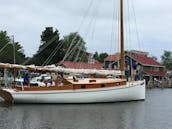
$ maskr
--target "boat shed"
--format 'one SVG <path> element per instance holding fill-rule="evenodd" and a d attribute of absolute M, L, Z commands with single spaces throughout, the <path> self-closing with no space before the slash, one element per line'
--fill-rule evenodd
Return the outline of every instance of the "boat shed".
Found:
<path fill-rule="evenodd" d="M 142 79 L 145 78 L 147 83 L 151 78 L 155 78 L 159 80 L 166 76 L 167 70 L 166 72 L 165 66 L 164 66 L 160 63 L 154 58 L 149 56 L 147 52 L 134 51 L 130 51 L 125 53 L 125 68 L 126 66 L 125 74 L 127 78 L 135 78 L 136 74 L 137 75 L 139 76 L 136 76 Z M 110 55 L 105 59 L 104 64 L 105 68 L 107 69 L 111 68 L 112 69 L 119 69 L 120 59 L 120 54 L 116 53 L 118 54 Z"/>

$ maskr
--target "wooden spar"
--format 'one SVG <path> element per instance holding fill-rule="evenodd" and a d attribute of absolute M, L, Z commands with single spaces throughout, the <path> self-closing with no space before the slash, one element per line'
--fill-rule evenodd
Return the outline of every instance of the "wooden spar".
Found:
<path fill-rule="evenodd" d="M 120 54 L 121 52 L 120 59 L 120 64 L 121 76 L 123 80 L 125 76 L 125 71 L 124 73 L 125 69 L 125 63 L 124 59 L 125 61 L 124 57 L 125 58 L 124 54 L 125 56 L 124 47 L 124 21 L 123 6 L 123 0 L 120 0 L 120 50 L 121 48 Z"/>

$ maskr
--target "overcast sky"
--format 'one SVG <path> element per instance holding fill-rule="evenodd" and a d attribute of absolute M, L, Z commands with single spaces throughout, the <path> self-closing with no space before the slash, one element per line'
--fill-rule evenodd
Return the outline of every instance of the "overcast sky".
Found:
<path fill-rule="evenodd" d="M 94 51 L 102 52 L 107 52 L 111 54 L 115 53 L 117 51 L 118 45 L 111 44 L 116 42 L 115 37 L 116 33 L 118 29 L 116 26 L 115 19 L 117 10 L 117 0 L 50 0 L 7 0 L 0 0 L 0 30 L 6 30 L 8 33 L 8 35 L 15 35 L 15 41 L 19 41 L 23 47 L 27 56 L 31 56 L 37 51 L 40 44 L 40 37 L 41 33 L 47 26 L 51 26 L 59 30 L 61 38 L 71 32 L 79 31 L 80 35 L 83 37 L 87 44 L 88 52 L 96 52 Z M 127 32 L 134 34 L 124 34 L 127 36 L 133 38 L 133 39 L 128 38 L 127 42 L 126 47 L 128 49 L 133 49 L 142 50 L 150 53 L 150 54 L 159 58 L 163 53 L 164 50 L 172 51 L 172 14 L 171 16 L 172 8 L 172 0 L 128 0 L 129 3 L 125 0 L 125 6 L 129 5 L 129 9 L 124 10 L 126 13 L 125 18 L 132 23 L 127 22 L 126 25 L 129 28 Z M 136 25 L 135 25 L 134 15 L 133 10 L 135 10 Z M 131 41 L 131 46 L 128 42 Z"/>

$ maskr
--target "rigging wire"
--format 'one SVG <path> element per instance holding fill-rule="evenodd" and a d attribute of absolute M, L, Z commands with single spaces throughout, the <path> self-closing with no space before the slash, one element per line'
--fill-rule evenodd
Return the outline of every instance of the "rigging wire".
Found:
<path fill-rule="evenodd" d="M 72 47 L 76 38 L 77 38 L 77 33 L 72 40 L 72 41 L 69 47 L 68 48 L 66 53 L 64 57 L 60 63 L 59 65 L 63 63 L 68 57 L 73 49 L 71 50 Z"/>
<path fill-rule="evenodd" d="M 52 43 L 57 39 L 58 39 L 57 35 L 56 34 L 53 38 L 52 36 L 52 39 L 48 41 L 45 45 L 46 46 L 44 46 L 39 50 L 37 54 L 39 54 Z M 28 63 L 32 58 L 30 58 L 28 59 L 21 64 L 24 65 Z"/>
<path fill-rule="evenodd" d="M 5 44 L 7 45 L 3 45 L 5 46 L 0 49 L 0 55 L 1 53 L 10 43 Z"/>
<path fill-rule="evenodd" d="M 57 36 L 56 34 L 54 37 L 53 35 L 53 38 L 48 41 L 38 52 L 38 55 L 40 53 L 52 43 L 59 38 Z"/>
<path fill-rule="evenodd" d="M 128 19 L 128 49 L 131 49 L 131 41 L 132 43 L 131 36 L 131 18 L 130 20 L 131 15 L 130 17 L 131 11 L 129 1 L 130 0 L 127 0 L 127 4 L 128 14 L 127 21 Z M 133 66 L 132 68 L 133 64 L 133 61 L 131 57 L 132 54 L 129 50 L 130 61 L 129 59 L 130 69 L 129 70 L 131 75 L 131 79 L 128 81 L 131 82 L 133 78 L 133 76 L 132 78 L 133 70 Z"/>
<path fill-rule="evenodd" d="M 112 26 L 111 31 L 111 35 L 110 48 L 110 53 L 112 53 L 112 51 L 113 45 L 112 45 L 115 41 L 114 40 L 115 30 L 114 32 L 115 26 L 114 21 L 116 20 L 115 17 L 116 7 L 115 9 L 115 4 L 114 0 L 112 0 L 112 4 L 114 9 L 113 8 L 113 13 L 112 20 L 113 18 L 112 23 L 111 28 Z"/>
<path fill-rule="evenodd" d="M 74 47 L 73 45 L 73 47 L 69 53 L 68 60 L 71 60 L 74 54 L 78 47 L 79 46 L 81 45 L 79 45 L 81 41 L 82 40 L 78 40 L 78 41 Z M 67 59 L 67 58 L 66 57 L 66 59 Z"/>
<path fill-rule="evenodd" d="M 88 24 L 86 28 L 88 29 L 86 30 L 84 35 L 86 36 L 84 37 L 87 37 L 89 33 L 90 29 L 91 31 L 92 23 L 93 25 L 95 15 L 92 15 Z M 94 1 L 97 2 L 97 3 L 95 3 L 96 6 L 94 7 L 93 5 L 94 9 L 93 7 L 93 13 L 94 11 L 96 15 L 97 6 L 98 7 L 98 1 Z"/>
<path fill-rule="evenodd" d="M 81 59 L 85 56 L 87 56 L 86 53 L 87 52 L 83 52 L 80 59 Z M 79 68 L 82 68 L 81 64 L 83 63 L 80 63 L 79 66 Z"/>
<path fill-rule="evenodd" d="M 92 39 L 94 38 L 95 29 L 97 21 L 97 17 L 96 19 L 97 15 L 98 17 L 100 5 L 102 2 L 102 0 L 99 1 L 99 0 L 96 1 L 95 2 L 95 6 L 93 6 L 94 8 L 92 10 L 94 13 L 95 14 L 90 17 L 90 21 L 89 19 L 88 22 L 84 36 L 85 34 L 85 39 L 89 37 L 89 33 Z M 80 61 L 79 68 L 81 68 L 81 64 L 83 63 L 80 63 L 84 61 L 82 59 L 87 56 L 88 56 L 86 52 L 82 51 L 82 55 L 81 52 L 82 49 L 80 49 L 81 48 L 83 47 L 81 46 L 80 45 L 79 52 L 76 57 L 75 60 L 76 62 L 76 59 L 79 63 Z"/>
<path fill-rule="evenodd" d="M 139 46 L 138 45 L 140 51 L 140 42 L 138 29 L 137 24 L 135 12 L 134 5 L 133 1 L 128 2 L 130 1 L 128 0 L 127 1 L 127 6 L 128 10 L 127 12 L 129 13 L 125 13 L 129 16 L 127 18 L 128 22 L 127 26 L 128 30 L 127 29 L 128 33 L 127 31 L 128 36 L 127 37 L 127 41 L 129 45 L 128 46 L 130 49 L 129 53 L 128 53 L 130 57 L 129 63 L 130 63 L 131 80 L 130 81 L 134 80 L 133 71 L 134 73 L 133 69 L 134 71 L 133 66 L 133 59 L 131 58 L 132 54 L 131 47 L 132 49 L 131 42 L 133 42 L 135 41 L 132 41 L 131 36 L 134 38 L 133 34 L 132 36 L 131 33 L 132 32 L 131 29 L 132 24 L 131 26 L 131 21 L 130 17 L 131 19 L 131 15 L 132 13 L 134 18 L 133 27 L 136 29 L 132 31 L 135 31 L 136 35 L 135 38 L 136 36 L 136 42 L 138 42 Z M 134 45 L 133 47 L 135 47 Z"/>
<path fill-rule="evenodd" d="M 50 55 L 42 65 L 43 66 L 48 64 L 56 54 L 58 49 L 59 49 L 63 46 L 62 42 L 60 42 L 53 51 Z"/>
<path fill-rule="evenodd" d="M 110 53 L 113 54 L 120 54 L 118 53 L 120 49 L 119 44 L 120 43 L 119 38 L 120 40 L 119 35 L 119 9 L 118 4 L 119 6 L 119 1 L 113 0 L 112 1 L 113 8 L 112 19 L 111 28 L 110 47 Z M 111 62 L 109 65 L 109 67 L 112 67 L 113 63 L 114 63 L 116 62 Z M 119 66 L 119 62 L 117 65 Z M 119 61 L 119 56 L 118 59 Z M 114 47 L 113 45 L 114 43 Z M 113 48 L 113 52 L 112 50 Z"/>
<path fill-rule="evenodd" d="M 99 11 L 102 1 L 103 0 L 99 0 L 96 8 L 94 12 L 95 12 L 93 24 L 92 23 L 93 28 L 91 32 L 91 37 L 93 40 L 95 31 L 97 20 L 97 18 L 95 18 L 99 16 Z M 91 27 L 90 26 L 90 28 L 91 28 Z"/>
<path fill-rule="evenodd" d="M 125 19 L 126 23 L 125 21 L 125 29 L 126 29 L 125 33 L 126 31 L 125 36 L 126 34 L 125 39 L 125 45 L 126 47 L 125 48 L 129 49 L 129 48 L 131 41 L 130 42 L 131 36 L 131 28 L 130 24 L 131 26 L 130 22 L 131 24 L 130 17 L 130 7 L 129 2 L 130 1 L 126 0 L 126 8 L 125 12 L 126 16 L 125 14 L 126 21 Z"/>
<path fill-rule="evenodd" d="M 77 50 L 77 46 L 76 44 L 71 50 L 67 59 L 65 60 L 71 61 L 73 57 L 76 50 Z M 80 42 L 78 40 L 77 44 Z"/>
<path fill-rule="evenodd" d="M 87 17 L 90 10 L 93 4 L 94 0 L 90 0 L 90 1 L 86 10 L 84 14 L 80 24 L 76 32 L 80 32 L 79 31 L 81 28 L 86 18 Z"/>
<path fill-rule="evenodd" d="M 127 45 L 126 49 L 127 48 L 130 49 L 131 51 L 131 49 L 136 47 L 137 46 L 133 46 L 131 45 L 135 42 L 136 43 L 138 43 L 139 51 L 140 49 L 140 41 L 138 29 L 137 25 L 135 12 L 133 2 L 132 4 L 133 0 L 132 2 L 128 0 L 126 0 L 127 2 L 126 1 L 126 6 L 127 10 L 125 11 L 126 17 L 124 18 L 126 18 L 125 22 L 126 20 L 125 24 L 126 28 L 125 26 L 126 32 L 125 30 L 126 37 L 125 35 L 126 39 L 125 38 Z M 132 22 L 131 18 L 132 16 L 132 18 L 134 22 Z M 135 32 L 134 33 L 134 34 L 131 33 Z M 134 24 L 131 24 L 132 23 Z"/>
<path fill-rule="evenodd" d="M 92 26 L 95 27 L 94 24 L 96 24 L 96 17 L 98 13 L 98 8 L 99 10 L 98 6 L 99 8 L 98 4 L 100 4 L 101 2 L 98 3 L 98 1 L 95 1 L 95 5 L 97 6 L 94 6 L 93 11 L 94 13 L 95 11 L 94 16 L 93 14 L 91 18 L 90 16 L 90 20 L 86 28 L 87 30 L 86 29 L 84 36 L 85 34 L 86 39 L 89 35 L 89 34 L 93 34 L 91 35 L 93 38 L 94 32 L 94 28 L 93 28 L 91 33 L 91 30 Z M 78 46 L 75 46 L 74 45 L 73 50 L 71 50 L 69 58 L 68 58 L 69 60 L 72 59 L 73 56 L 75 51 L 78 49 L 79 50 L 74 60 L 74 62 L 79 61 L 77 62 L 82 62 L 83 62 L 82 58 L 85 56 L 87 56 L 86 53 L 87 52 L 82 51 L 83 49 L 81 48 L 85 47 L 83 45 L 85 44 L 81 44 L 79 40 L 77 44 L 76 45 Z M 81 63 L 79 65 L 80 68 L 81 64 Z M 92 9 L 90 8 L 89 8 L 90 10 Z"/>
<path fill-rule="evenodd" d="M 119 31 L 116 31 L 117 39 L 116 37 L 117 42 L 116 40 L 117 44 L 116 42 L 117 52 L 120 52 L 120 23 L 119 18 L 120 20 L 120 15 L 119 6 L 117 6 L 117 11 L 116 18 L 118 19 L 117 22 L 117 30 Z M 120 61 L 116 62 L 118 63 L 117 66 L 118 69 L 120 66 Z M 120 4 L 118 0 L 117 5 L 119 5 Z M 120 56 L 118 56 L 118 60 L 120 60 Z"/>
<path fill-rule="evenodd" d="M 98 13 L 99 6 L 98 5 L 102 2 L 96 1 L 95 0 L 96 5 L 93 9 L 93 12 L 95 12 L 95 15 L 92 15 L 91 19 L 88 24 L 87 31 L 84 31 L 87 33 L 83 34 L 86 36 L 84 37 L 88 37 L 89 32 L 90 32 L 93 25 L 94 24 L 96 24 L 96 20 L 95 20 Z M 73 44 L 72 42 L 67 52 L 66 53 L 66 54 L 62 62 L 63 62 L 68 59 L 69 60 L 72 58 L 74 53 L 72 53 L 76 51 L 74 50 L 76 50 L 78 45 L 79 45 L 79 41 L 76 45 L 77 46 L 72 47 L 74 48 L 72 50 L 71 48 Z M 82 59 L 81 57 L 80 60 L 78 60 L 79 54 L 81 50 L 80 48 L 79 51 L 75 59 L 76 62 L 76 60 L 81 61 Z M 89 10 L 91 10 L 91 7 L 89 7 L 87 11 L 87 13 L 84 13 L 88 15 Z M 93 6 L 93 2 L 91 0 L 91 4 L 88 5 Z M 92 30 L 92 36 L 94 34 L 94 30 Z M 86 15 L 83 17 L 86 18 Z"/>
<path fill-rule="evenodd" d="M 79 46 L 78 48 L 79 50 L 74 61 L 75 62 L 77 62 L 82 49 L 82 46 Z"/>
<path fill-rule="evenodd" d="M 141 43 L 139 34 L 138 27 L 137 23 L 135 10 L 134 5 L 134 4 L 133 0 L 131 0 L 131 3 L 134 17 L 134 22 L 136 29 L 136 34 L 138 42 L 139 47 L 138 45 L 140 51 L 141 49 Z"/>
<path fill-rule="evenodd" d="M 132 27 L 131 22 L 131 17 L 130 19 L 131 15 L 131 12 L 132 14 L 130 6 L 129 2 L 130 4 L 129 0 L 127 0 L 128 8 L 128 48 L 131 49 L 132 49 L 132 41 L 131 37 L 135 37 L 130 34 L 132 34 L 131 25 Z"/>
<path fill-rule="evenodd" d="M 80 25 L 79 26 L 76 32 L 79 32 L 81 28 L 81 27 L 83 24 L 91 8 L 93 4 L 93 0 L 90 0 L 88 7 L 85 13 L 84 14 L 83 18 Z M 73 45 L 76 37 L 78 36 L 76 35 L 75 35 L 69 47 L 68 48 L 66 53 L 64 57 L 59 65 L 65 61 L 68 56 L 68 53 Z"/>
<path fill-rule="evenodd" d="M 94 15 L 93 14 L 91 18 L 90 16 L 90 20 L 87 26 L 87 31 L 85 31 L 86 33 L 85 32 L 85 37 L 88 38 L 89 37 L 89 33 L 90 35 L 92 40 L 93 40 L 96 26 L 97 22 L 97 18 L 95 17 L 98 17 L 99 13 L 100 6 L 102 2 L 102 0 L 99 1 L 100 0 L 97 0 L 96 2 L 95 0 L 95 5 L 93 9 L 93 12 L 95 12 Z M 80 55 L 79 61 L 77 58 L 78 62 L 82 62 L 82 58 L 85 56 L 87 56 L 87 53 L 85 52 L 83 52 L 82 55 Z M 77 56 L 79 56 L 78 54 Z"/>
<path fill-rule="evenodd" d="M 119 5 L 118 1 L 114 0 L 112 1 L 114 1 L 113 6 L 114 4 L 113 8 L 114 8 L 113 12 L 112 23 L 111 38 L 110 37 L 111 41 L 110 39 L 111 44 L 110 47 L 111 45 L 110 49 L 110 53 L 112 53 L 113 54 L 111 49 L 113 48 L 114 50 L 114 52 L 119 52 L 119 48 L 120 50 L 119 45 L 119 10 L 118 3 Z M 114 43 L 114 47 L 113 45 Z"/>

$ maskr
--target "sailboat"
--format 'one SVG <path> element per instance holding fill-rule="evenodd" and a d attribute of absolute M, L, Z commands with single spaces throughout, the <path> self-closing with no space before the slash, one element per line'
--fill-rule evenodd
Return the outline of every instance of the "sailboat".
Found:
<path fill-rule="evenodd" d="M 120 71 L 118 74 L 120 73 L 120 78 L 94 78 L 78 79 L 74 79 L 76 78 L 70 79 L 68 78 L 63 80 L 63 86 L 57 82 L 55 86 L 44 87 L 32 86 L 28 85 L 20 86 L 15 85 L 12 89 L 2 88 L 0 90 L 0 96 L 6 101 L 12 103 L 93 103 L 112 102 L 131 101 L 140 100 L 144 100 L 145 98 L 145 81 L 143 80 L 128 82 L 126 81 L 125 77 L 124 44 L 124 31 L 123 8 L 123 0 L 120 0 L 120 43 L 121 48 Z M 22 67 L 22 69 L 30 69 L 34 70 L 30 67 L 25 67 L 16 65 L 6 66 L 5 64 L 4 67 L 8 68 L 9 67 L 20 69 Z M 56 68 L 45 67 L 43 68 L 37 67 L 37 70 L 58 71 L 58 69 Z M 65 70 L 68 72 L 72 72 L 74 70 Z M 78 72 L 84 72 L 79 70 L 78 70 Z M 0 66 L 3 67 L 2 63 Z M 104 72 L 106 71 L 101 71 Z"/>

